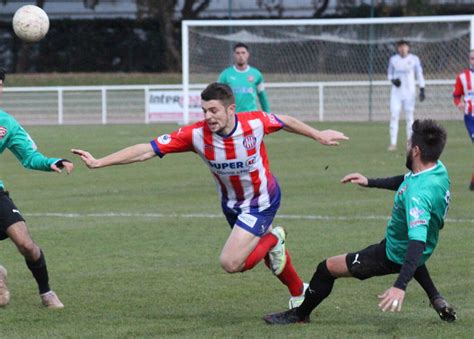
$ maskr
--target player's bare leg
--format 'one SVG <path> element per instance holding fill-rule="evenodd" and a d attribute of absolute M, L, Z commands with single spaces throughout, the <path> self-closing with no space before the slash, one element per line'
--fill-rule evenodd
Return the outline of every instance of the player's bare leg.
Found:
<path fill-rule="evenodd" d="M 261 237 L 258 237 L 235 225 L 221 253 L 220 259 L 221 265 L 226 272 L 230 273 L 243 272 L 251 269 L 266 257 L 268 258 L 271 251 L 276 248 L 280 254 L 285 259 L 278 258 L 280 265 L 276 265 L 276 261 L 272 265 L 268 259 L 266 262 L 267 266 L 274 272 L 278 273 L 277 276 L 280 281 L 287 286 L 292 296 L 300 296 L 304 291 L 303 283 L 293 266 L 289 255 L 284 246 L 284 231 L 279 226 L 272 230 L 270 226 L 269 231 Z M 277 261 L 276 253 L 273 253 L 273 259 Z"/>
<path fill-rule="evenodd" d="M 10 226 L 6 231 L 7 235 L 15 244 L 21 254 L 25 257 L 26 265 L 32 273 L 38 285 L 40 295 L 43 305 L 49 308 L 63 308 L 64 306 L 54 292 L 50 290 L 48 273 L 44 255 L 40 248 L 34 243 L 30 236 L 25 222 L 21 221 Z"/>
<path fill-rule="evenodd" d="M 7 286 L 7 270 L 2 266 L 0 266 L 0 307 L 4 307 L 5 306 L 9 303 L 10 299 L 10 293 Z"/>
<path fill-rule="evenodd" d="M 231 233 L 226 242 L 220 256 L 220 262 L 223 269 L 229 273 L 243 272 L 245 262 L 248 257 L 256 247 L 261 238 L 256 236 L 237 226 L 232 229 Z"/>

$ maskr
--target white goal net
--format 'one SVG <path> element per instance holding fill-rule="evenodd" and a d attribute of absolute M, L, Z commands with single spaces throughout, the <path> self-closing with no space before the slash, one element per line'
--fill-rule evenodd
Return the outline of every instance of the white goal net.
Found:
<path fill-rule="evenodd" d="M 306 120 L 343 120 L 347 121 L 388 120 L 389 105 L 390 84 L 387 80 L 387 67 L 390 56 L 396 53 L 395 42 L 403 38 L 411 43 L 411 52 L 420 57 L 427 82 L 426 88 L 427 100 L 416 105 L 415 116 L 420 117 L 431 117 L 444 120 L 461 118 L 452 104 L 452 88 L 456 74 L 468 66 L 468 51 L 474 47 L 473 28 L 474 16 L 451 16 L 447 17 L 427 17 L 364 19 L 293 20 L 195 21 L 183 21 L 183 88 L 186 94 L 190 89 L 201 89 L 207 84 L 215 81 L 222 70 L 233 63 L 232 48 L 235 43 L 242 42 L 250 47 L 250 64 L 260 70 L 264 75 L 272 112 L 290 114 Z M 185 94 L 185 115 L 188 104 Z"/>

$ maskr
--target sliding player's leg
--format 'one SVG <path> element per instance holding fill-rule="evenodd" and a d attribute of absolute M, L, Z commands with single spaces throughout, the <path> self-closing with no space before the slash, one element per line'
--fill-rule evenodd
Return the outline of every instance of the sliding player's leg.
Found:
<path fill-rule="evenodd" d="M 455 321 L 457 317 L 455 310 L 440 293 L 437 289 L 432 280 L 428 270 L 425 264 L 421 265 L 423 266 L 418 267 L 414 274 L 414 278 L 420 285 L 424 290 L 430 300 L 430 304 L 434 309 L 443 321 L 451 322 Z"/>
<path fill-rule="evenodd" d="M 323 301 L 329 296 L 332 291 L 335 280 L 342 277 L 352 277 L 363 280 L 376 276 L 386 275 L 399 272 L 401 266 L 390 262 L 387 258 L 385 252 L 385 241 L 378 244 L 372 245 L 360 251 L 331 257 L 319 263 L 315 272 L 306 291 L 303 303 L 298 307 L 285 312 L 269 314 L 264 317 L 265 322 L 269 324 L 284 324 L 308 322 L 310 313 Z"/>

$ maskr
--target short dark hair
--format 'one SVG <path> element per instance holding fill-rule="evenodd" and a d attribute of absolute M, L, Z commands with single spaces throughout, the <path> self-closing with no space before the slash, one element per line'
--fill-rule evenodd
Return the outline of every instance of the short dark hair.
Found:
<path fill-rule="evenodd" d="M 242 48 L 242 47 L 246 49 L 248 52 L 249 50 L 248 44 L 247 46 L 245 43 L 239 42 L 240 43 L 236 43 L 233 48 L 234 53 L 237 48 Z"/>
<path fill-rule="evenodd" d="M 235 99 L 231 88 L 227 85 L 222 83 L 215 82 L 208 85 L 205 90 L 201 94 L 201 98 L 203 101 L 218 100 L 222 102 L 225 107 L 235 103 Z"/>
<path fill-rule="evenodd" d="M 411 147 L 418 146 L 421 152 L 421 159 L 424 163 L 437 161 L 444 149 L 447 139 L 447 133 L 445 129 L 434 120 L 430 119 L 422 120 L 416 119 L 412 126 Z"/>
<path fill-rule="evenodd" d="M 401 39 L 396 42 L 396 46 L 398 47 L 402 45 L 405 45 L 410 46 L 410 45 L 409 41 L 408 41 L 404 39 Z"/>
<path fill-rule="evenodd" d="M 5 81 L 6 74 L 6 70 L 4 68 L 0 67 L 0 80 Z"/>

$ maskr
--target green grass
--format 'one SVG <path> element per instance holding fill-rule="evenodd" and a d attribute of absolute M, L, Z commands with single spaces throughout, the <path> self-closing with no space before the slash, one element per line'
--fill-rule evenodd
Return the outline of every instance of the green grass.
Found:
<path fill-rule="evenodd" d="M 184 218 L 183 214 L 199 213 L 220 214 L 219 204 L 212 179 L 206 168 L 194 154 L 177 154 L 139 164 L 89 171 L 76 160 L 76 170 L 71 177 L 23 170 L 8 151 L 2 155 L 0 173 L 19 208 L 26 215 L 32 236 L 44 250 L 49 266 L 52 285 L 67 307 L 62 311 L 49 311 L 40 306 L 34 282 L 22 259 L 8 240 L 1 243 L 1 263 L 8 268 L 12 297 L 11 304 L 0 312 L 0 337 L 137 337 L 161 336 L 198 337 L 249 336 L 264 337 L 471 337 L 474 313 L 472 241 L 474 237 L 473 210 L 474 194 L 467 189 L 472 167 L 472 147 L 461 122 L 445 123 L 450 136 L 443 159 L 450 172 L 452 183 L 452 202 L 449 217 L 457 220 L 447 223 L 441 234 L 440 244 L 428 264 L 434 280 L 445 297 L 456 306 L 460 318 L 453 324 L 443 323 L 429 306 L 423 291 L 414 281 L 409 286 L 403 312 L 394 314 L 378 311 L 376 295 L 391 286 L 396 276 L 381 277 L 362 282 L 350 279 L 337 281 L 333 293 L 312 317 L 312 324 L 283 327 L 269 327 L 260 319 L 264 313 L 285 309 L 287 302 L 287 291 L 262 264 L 243 274 L 229 275 L 220 269 L 218 257 L 230 230 L 223 218 Z M 288 243 L 295 265 L 305 280 L 310 279 L 316 264 L 326 257 L 362 248 L 384 238 L 385 220 L 362 220 L 356 216 L 389 216 L 393 197 L 393 192 L 340 185 L 338 180 L 348 172 L 359 171 L 370 176 L 389 176 L 405 172 L 403 152 L 387 153 L 388 127 L 385 123 L 330 123 L 317 126 L 341 129 L 352 139 L 337 148 L 323 147 L 307 139 L 283 132 L 266 137 L 266 141 L 273 171 L 278 178 L 283 192 L 280 214 L 346 217 L 350 220 L 305 220 L 276 218 L 276 223 L 285 226 L 289 232 Z M 157 134 L 176 128 L 172 125 L 133 125 L 129 126 L 98 126 L 30 127 L 29 131 L 45 154 L 72 157 L 66 151 L 72 147 L 84 148 L 99 156 L 131 144 L 147 141 Z M 34 213 L 163 213 L 164 217 L 39 217 Z"/>

